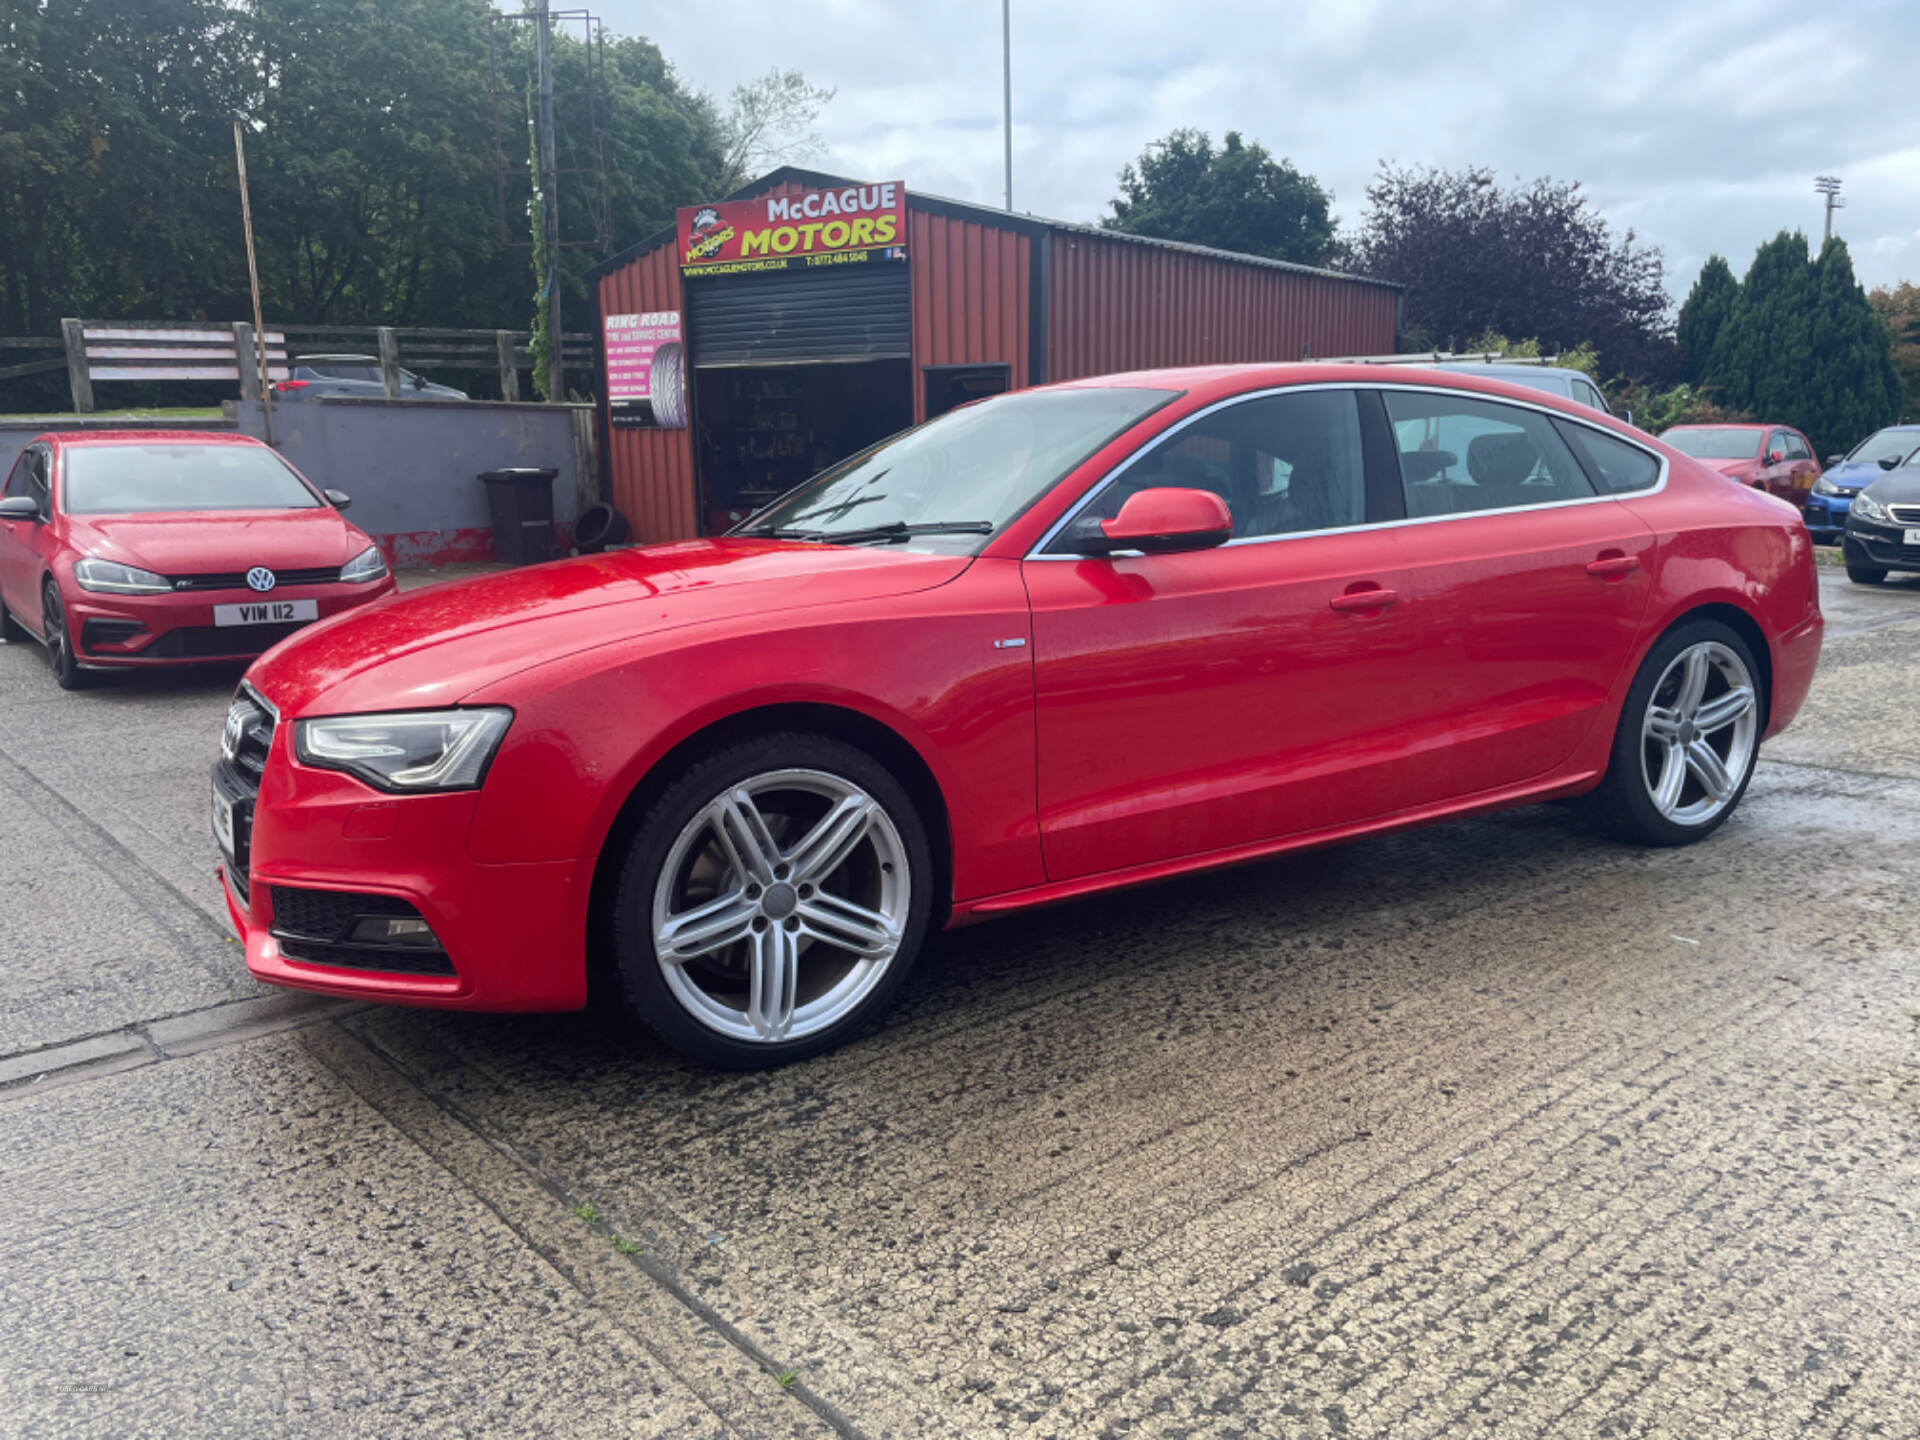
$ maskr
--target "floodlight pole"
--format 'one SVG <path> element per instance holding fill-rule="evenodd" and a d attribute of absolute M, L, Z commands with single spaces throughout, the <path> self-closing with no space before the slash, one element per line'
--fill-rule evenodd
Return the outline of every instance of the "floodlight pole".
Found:
<path fill-rule="evenodd" d="M 1828 176 L 1816 177 L 1815 186 L 1816 192 L 1825 196 L 1825 224 L 1823 238 L 1823 250 L 1832 237 L 1833 223 L 1833 213 L 1836 208 L 1844 208 L 1845 202 L 1838 197 L 1843 183 L 1838 177 Z"/>
<path fill-rule="evenodd" d="M 551 66 L 549 0 L 533 0 L 535 25 L 538 160 L 543 229 L 548 272 L 540 279 L 546 294 L 549 351 L 548 360 L 548 399 L 557 403 L 566 399 L 559 277 L 559 222 L 556 173 L 553 92 Z"/>
<path fill-rule="evenodd" d="M 1005 182 L 1004 199 L 1005 209 L 1011 213 L 1012 205 L 1011 191 L 1013 166 L 1012 157 L 1011 111 L 1010 19 L 1010 0 L 1003 0 L 1003 119 Z"/>
<path fill-rule="evenodd" d="M 255 355 L 263 413 L 264 439 L 268 445 L 274 444 L 272 388 L 268 372 L 262 305 L 251 216 L 243 138 L 244 117 L 236 110 L 232 119 L 254 323 Z M 245 357 L 236 355 L 237 364 L 245 365 Z"/>

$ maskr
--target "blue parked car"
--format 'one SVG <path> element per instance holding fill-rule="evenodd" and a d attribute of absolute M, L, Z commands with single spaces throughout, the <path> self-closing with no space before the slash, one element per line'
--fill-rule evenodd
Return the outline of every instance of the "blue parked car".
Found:
<path fill-rule="evenodd" d="M 1839 544 L 1853 497 L 1888 471 L 1907 462 L 1920 453 L 1920 424 L 1883 428 L 1860 443 L 1847 456 L 1828 456 L 1826 471 L 1814 485 L 1802 512 L 1808 529 L 1816 543 Z"/>

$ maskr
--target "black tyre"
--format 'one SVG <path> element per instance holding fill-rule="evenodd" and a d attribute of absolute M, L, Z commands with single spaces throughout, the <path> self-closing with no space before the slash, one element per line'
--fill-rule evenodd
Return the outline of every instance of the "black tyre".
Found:
<path fill-rule="evenodd" d="M 68 622 L 56 585 L 49 579 L 43 587 L 43 621 L 46 652 L 57 683 L 64 690 L 84 689 L 89 682 L 89 676 L 78 663 Z"/>
<path fill-rule="evenodd" d="M 923 941 L 933 900 L 934 869 L 925 827 L 905 789 L 886 767 L 858 748 L 829 737 L 794 731 L 737 742 L 706 754 L 672 781 L 639 826 L 622 869 L 613 914 L 614 964 L 624 997 L 639 1019 L 668 1045 L 701 1062 L 737 1070 L 775 1066 L 836 1046 L 868 1024 L 898 992 Z"/>
<path fill-rule="evenodd" d="M 1886 568 L 1875 566 L 1868 562 L 1866 555 L 1858 546 L 1843 541 L 1843 558 L 1849 581 L 1865 585 L 1878 585 L 1884 582 L 1889 572 Z"/>
<path fill-rule="evenodd" d="M 1623 705 L 1606 776 L 1588 804 L 1601 822 L 1623 839 L 1646 845 L 1671 846 L 1693 843 L 1713 833 L 1736 809 L 1753 774 L 1766 705 L 1762 672 L 1746 642 L 1735 630 L 1715 620 L 1701 619 L 1680 623 L 1655 645 L 1642 664 Z"/>

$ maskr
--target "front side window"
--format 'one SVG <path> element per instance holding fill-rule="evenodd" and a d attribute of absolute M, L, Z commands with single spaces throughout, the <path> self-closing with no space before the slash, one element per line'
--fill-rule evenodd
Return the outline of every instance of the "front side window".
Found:
<path fill-rule="evenodd" d="M 1228 405 L 1189 424 L 1138 457 L 1081 513 L 1097 521 L 1115 517 L 1128 497 L 1145 489 L 1166 487 L 1202 489 L 1221 496 L 1232 514 L 1234 539 L 1272 537 L 1359 525 L 1367 515 L 1357 396 L 1352 390 L 1312 390 L 1266 396 Z"/>
<path fill-rule="evenodd" d="M 66 454 L 64 490 L 68 514 L 106 514 L 311 509 L 320 507 L 320 499 L 278 456 L 263 446 L 240 444 L 205 445 L 156 443 L 73 446 Z"/>
<path fill-rule="evenodd" d="M 1591 497 L 1596 492 L 1549 420 L 1541 413 L 1513 406 L 1440 392 L 1388 391 L 1383 393 L 1396 446 L 1409 518 L 1419 518 L 1530 506 Z"/>
<path fill-rule="evenodd" d="M 974 553 L 995 531 L 1020 514 L 1102 446 L 1180 393 L 1146 388 L 1090 387 L 1003 394 L 960 408 L 892 438 L 825 471 L 772 504 L 733 533 L 856 543 L 905 538 L 957 553 Z"/>
<path fill-rule="evenodd" d="M 1811 453 L 1806 443 L 1796 432 L 1784 432 L 1784 455 L 1788 461 L 1802 461 L 1811 459 Z"/>
<path fill-rule="evenodd" d="M 34 493 L 30 487 L 33 464 L 34 450 L 28 449 L 21 452 L 10 471 L 3 495 L 8 498 L 27 496 Z"/>

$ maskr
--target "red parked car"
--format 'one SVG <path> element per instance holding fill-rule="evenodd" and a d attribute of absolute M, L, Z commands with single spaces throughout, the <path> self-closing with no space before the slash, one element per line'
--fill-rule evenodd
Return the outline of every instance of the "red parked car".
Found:
<path fill-rule="evenodd" d="M 1804 434 L 1788 426 L 1761 424 L 1698 424 L 1672 427 L 1660 434 L 1661 441 L 1742 483 L 1800 506 L 1822 471 Z"/>
<path fill-rule="evenodd" d="M 0 624 L 8 640 L 37 639 L 45 646 L 59 685 L 76 689 L 93 670 L 252 658 L 308 623 L 392 593 L 395 585 L 379 548 L 341 515 L 349 497 L 319 490 L 261 441 L 230 433 L 151 432 L 41 434 L 21 452 L 0 495 Z"/>
<path fill-rule="evenodd" d="M 846 1038 L 895 994 L 928 929 L 1448 816 L 1580 795 L 1617 834 L 1657 846 L 1697 841 L 1726 820 L 1747 787 L 1760 741 L 1790 723 L 1809 687 L 1823 634 L 1811 544 L 1799 516 L 1593 410 L 1511 385 L 1438 372 L 1308 363 L 1108 376 L 994 397 L 945 415 L 823 472 L 729 535 L 564 561 L 416 593 L 318 627 L 252 666 L 234 703 L 213 780 L 229 907 L 254 975 L 279 984 L 371 1000 L 486 1010 L 579 1008 L 603 974 L 664 1041 L 715 1064 L 773 1064 Z"/>

